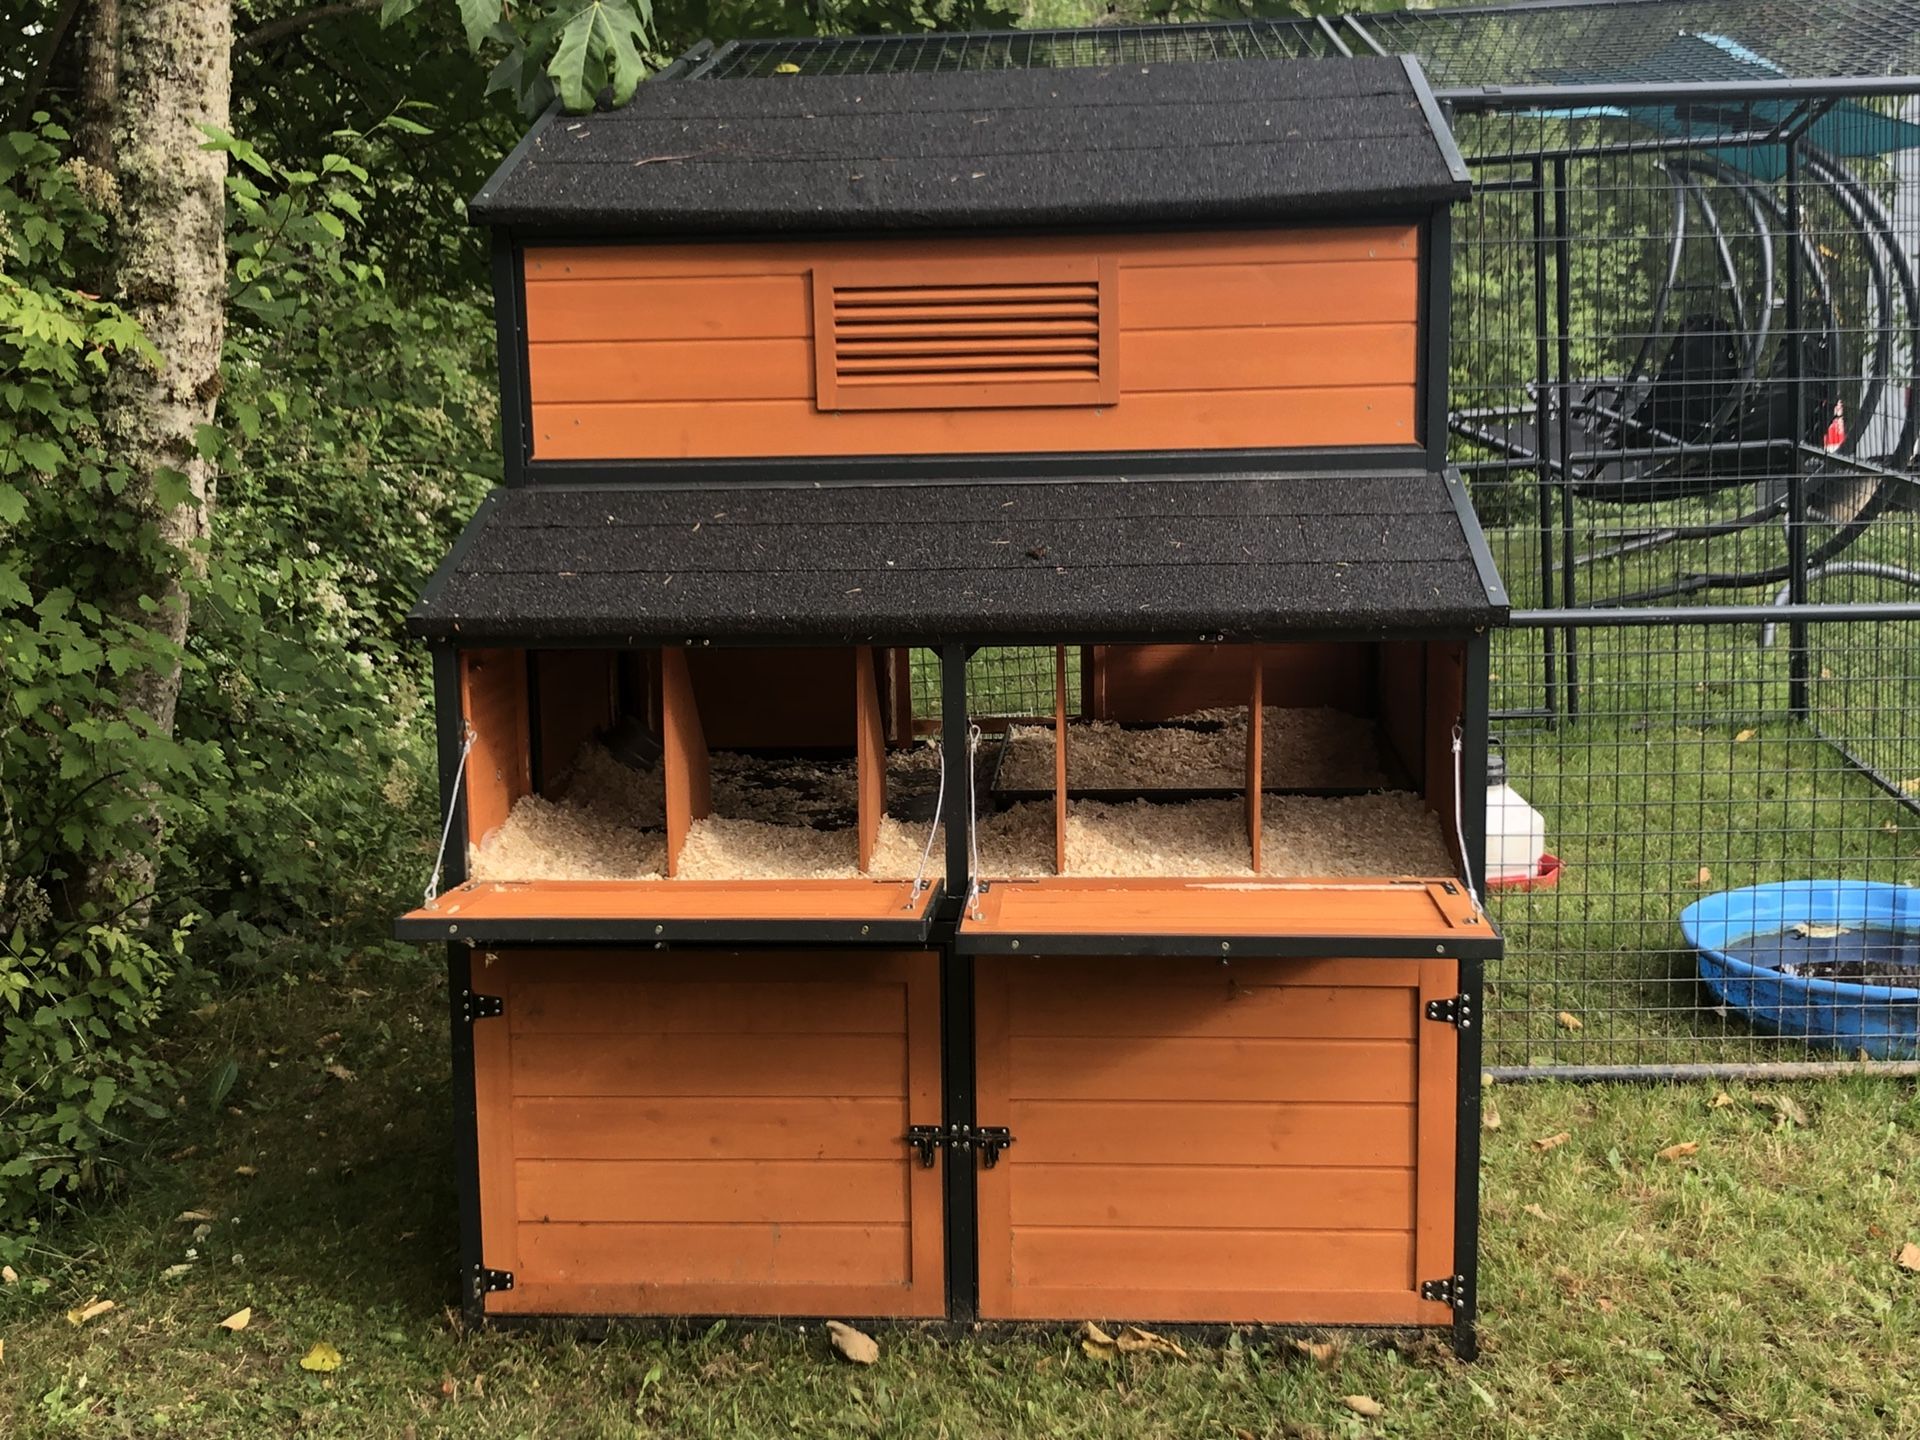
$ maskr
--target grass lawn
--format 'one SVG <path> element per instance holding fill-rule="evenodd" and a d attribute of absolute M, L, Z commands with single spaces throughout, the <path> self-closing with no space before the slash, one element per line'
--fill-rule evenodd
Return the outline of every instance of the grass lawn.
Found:
<path fill-rule="evenodd" d="M 1318 1364 L 1280 1338 L 1248 1335 L 1172 1358 L 1089 1359 L 1066 1334 L 957 1340 L 883 1330 L 881 1362 L 859 1371 L 832 1358 L 822 1335 L 791 1326 L 681 1335 L 464 1332 L 452 1307 L 455 1220 L 446 1137 L 445 1017 L 440 967 L 412 954 L 380 952 L 343 975 L 273 978 L 242 994 L 190 996 L 173 1057 L 185 1080 L 175 1117 L 128 1166 L 116 1195 L 38 1235 L 15 1283 L 0 1287 L 0 1435 L 101 1437 L 806 1435 L 1181 1437 L 1440 1436 L 1920 1436 L 1920 1276 L 1896 1262 L 1902 1243 L 1920 1240 L 1920 1096 L 1911 1082 L 1862 1078 L 1785 1088 L 1811 1123 L 1789 1124 L 1745 1086 L 1664 1088 L 1494 1087 L 1500 1126 L 1487 1132 L 1484 1359 L 1463 1367 L 1436 1346 L 1350 1345 Z M 343 1359 L 330 1375 L 299 1366 L 316 1342 L 335 1346 Z M 67 1315 L 98 1297 L 116 1308 L 78 1326 Z M 216 1105 L 209 1088 L 231 1058 L 239 1078 Z M 1366 1420 L 1344 1404 L 1350 1394 L 1377 1399 L 1385 1413 Z M 251 1324 L 234 1334 L 217 1322 L 246 1305 Z M 1686 1142 L 1699 1151 L 1670 1161 L 1657 1152 Z"/>

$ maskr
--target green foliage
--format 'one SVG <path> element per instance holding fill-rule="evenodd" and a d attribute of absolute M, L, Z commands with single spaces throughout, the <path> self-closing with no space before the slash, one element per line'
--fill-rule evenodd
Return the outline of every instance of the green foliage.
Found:
<path fill-rule="evenodd" d="M 79 287 L 78 275 L 97 261 L 104 233 L 100 188 L 82 165 L 58 163 L 65 132 L 42 117 L 36 131 L 0 135 L 0 662 L 5 678 L 0 698 L 0 1077 L 0 1251 L 41 1193 L 69 1191 L 89 1181 L 101 1144 L 127 1107 L 149 1110 L 156 1074 L 139 1043 L 184 943 L 185 927 L 135 928 L 119 918 L 148 898 L 137 893 L 99 893 L 82 885 L 94 862 L 122 852 L 154 850 L 148 796 L 165 826 L 177 820 L 219 768 L 219 755 L 159 733 L 120 703 L 123 686 L 143 670 L 167 668 L 180 659 L 155 632 L 98 602 L 127 573 L 163 574 L 174 562 L 146 526 L 112 503 L 128 479 L 101 455 L 93 390 L 112 364 L 151 364 L 151 353 L 128 316 Z"/>

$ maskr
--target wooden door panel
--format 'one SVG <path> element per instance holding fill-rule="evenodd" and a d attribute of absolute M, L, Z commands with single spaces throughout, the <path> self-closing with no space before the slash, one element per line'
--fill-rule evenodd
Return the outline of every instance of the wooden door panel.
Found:
<path fill-rule="evenodd" d="M 1419 1281 L 1452 1273 L 1456 1031 L 1422 1016 L 1425 1001 L 1451 995 L 1458 978 L 1453 961 L 1246 960 L 1200 969 L 1190 960 L 982 956 L 977 963 L 977 1111 L 982 1124 L 1008 1124 L 1016 1141 L 994 1168 L 979 1170 L 981 1315 L 988 1318 L 1383 1324 L 1447 1323 L 1448 1307 L 1419 1299 Z"/>
<path fill-rule="evenodd" d="M 940 1121 L 938 957 L 928 952 L 659 953 L 478 951 L 472 962 L 472 989 L 502 999 L 504 1014 L 474 1021 L 483 1265 L 514 1274 L 513 1288 L 485 1295 L 487 1313 L 933 1316 L 945 1312 L 943 1213 L 938 1170 L 922 1170 L 902 1140 L 908 1126 Z"/>

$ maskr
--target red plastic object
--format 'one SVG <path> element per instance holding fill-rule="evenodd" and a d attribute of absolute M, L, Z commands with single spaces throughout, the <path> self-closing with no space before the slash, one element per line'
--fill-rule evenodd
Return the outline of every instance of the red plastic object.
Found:
<path fill-rule="evenodd" d="M 1534 875 L 1500 879 L 1490 879 L 1485 883 L 1488 889 L 1527 891 L 1552 888 L 1557 884 L 1562 868 L 1562 863 L 1558 857 L 1550 853 L 1543 853 L 1537 870 Z"/>

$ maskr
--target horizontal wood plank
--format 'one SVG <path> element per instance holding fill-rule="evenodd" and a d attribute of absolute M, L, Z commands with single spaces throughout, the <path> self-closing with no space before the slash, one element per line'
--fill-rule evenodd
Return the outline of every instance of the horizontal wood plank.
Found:
<path fill-rule="evenodd" d="M 548 460 L 611 458 L 927 453 L 1153 449 L 1184 445 L 1200 448 L 1318 447 L 1409 444 L 1414 439 L 1414 385 L 1401 386 L 1181 392 L 1126 396 L 1115 406 L 958 411 L 868 411 L 823 415 L 807 401 L 741 402 L 720 407 L 700 402 L 580 404 L 534 403 L 535 456 Z"/>
<path fill-rule="evenodd" d="M 769 1223 L 907 1224 L 908 1220 L 908 1150 L 898 1143 L 892 1158 L 872 1161 L 519 1161 L 516 1178 L 518 1217 L 522 1222 Z"/>
<path fill-rule="evenodd" d="M 583 1045 L 570 1035 L 534 1034 L 514 1037 L 512 1085 L 516 1096 L 900 1096 L 906 1092 L 907 1056 L 904 1037 L 856 1035 L 661 1036 L 639 1046 Z"/>
<path fill-rule="evenodd" d="M 527 285 L 655 276 L 692 277 L 805 273 L 817 262 L 891 258 L 900 254 L 901 243 L 890 239 L 772 243 L 750 241 L 665 244 L 530 247 L 525 251 Z M 1331 260 L 1404 259 L 1417 255 L 1418 229 L 1413 225 L 1391 224 L 1200 232 L 1102 235 L 1099 246 L 1126 264 L 1149 258 L 1156 265 L 1211 265 L 1227 263 L 1313 263 Z M 1009 253 L 1009 242 L 1003 238 L 913 238 L 913 254 L 928 259 L 961 259 Z M 1085 255 L 1088 247 L 1083 235 L 1021 237 L 1016 250 L 1020 255 Z"/>
<path fill-rule="evenodd" d="M 518 1155 L 524 1159 L 617 1160 L 809 1160 L 832 1161 L 896 1160 L 905 1153 L 902 1138 L 909 1121 L 906 1100 L 896 1097 L 759 1098 L 747 1104 L 733 1098 L 535 1098 L 513 1100 L 512 1117 Z"/>
<path fill-rule="evenodd" d="M 1315 1156 L 1301 1155 L 1299 1166 L 1100 1165 L 1009 1163 L 1010 1209 L 1013 1225 L 1088 1228 L 1256 1229 L 1271 1228 L 1411 1232 L 1414 1226 L 1414 1172 L 1410 1169 L 1347 1169 L 1322 1167 Z"/>
<path fill-rule="evenodd" d="M 741 1285 L 766 1292 L 797 1285 L 905 1285 L 911 1277 L 910 1234 L 907 1225 L 855 1225 L 550 1223 L 518 1226 L 520 1255 L 527 1270 L 545 1282 L 558 1284 Z"/>
<path fill-rule="evenodd" d="M 1213 966 L 1210 984 L 1154 984 L 1122 988 L 1090 974 L 1086 988 L 1071 989 L 1031 972 L 1018 975 L 1009 983 L 1013 1034 L 1028 1036 L 1351 1039 L 1411 1040 L 1418 1023 L 1415 991 L 1375 986 L 1348 989 L 1337 985 L 1264 985 L 1247 982 L 1224 967 Z"/>
<path fill-rule="evenodd" d="M 1415 372 L 1416 327 L 1409 323 L 1355 325 L 1332 332 L 1321 326 L 1191 328 L 1122 332 L 1119 345 L 1122 396 L 1173 391 L 1400 385 L 1411 383 Z M 532 392 L 540 403 L 812 400 L 814 382 L 812 346 L 805 338 L 706 340 L 619 340 L 533 344 L 529 355 Z M 1042 342 L 1028 338 L 997 341 L 1000 350 L 1037 349 Z M 908 343 L 897 339 L 873 346 L 875 353 L 908 351 Z M 1078 352 L 1056 362 L 1079 361 Z"/>
<path fill-rule="evenodd" d="M 1415 1098 L 1416 1049 L 1410 1042 L 1149 1038 L 1135 1040 L 1064 1037 L 1035 1038 L 1015 1036 L 1009 1042 L 1012 1099 L 1067 1099 L 1407 1103 Z M 1139 1117 L 1141 1128 L 1165 1119 L 1148 1110 Z"/>
<path fill-rule="evenodd" d="M 1280 1104 L 1240 1101 L 1019 1100 L 1009 1103 L 1006 1122 L 1017 1138 L 1020 1158 L 1066 1163 L 1117 1164 L 1412 1166 L 1416 1151 L 1416 1110 L 1408 1104 Z"/>
<path fill-rule="evenodd" d="M 478 921 L 551 920 L 569 921 L 616 920 L 698 921 L 751 919 L 793 921 L 897 921 L 917 919 L 931 907 L 936 894 L 931 886 L 915 897 L 911 881 L 845 880 L 698 881 L 665 879 L 654 881 L 467 882 L 440 895 L 434 902 L 406 914 L 406 921 L 460 923 Z"/>
<path fill-rule="evenodd" d="M 1080 1288 L 1091 1313 L 1104 1286 L 1192 1293 L 1211 1290 L 1413 1292 L 1413 1236 L 1399 1233 L 1277 1229 L 1229 1230 L 1036 1228 L 1015 1226 L 1011 1240 L 1012 1269 L 1018 1286 Z"/>
<path fill-rule="evenodd" d="M 1453 1316 L 1446 1306 L 1421 1300 L 1414 1290 L 1365 1291 L 1302 1288 L 1279 1291 L 1250 1288 L 1243 1284 L 1218 1288 L 1144 1287 L 1126 1283 L 1125 1277 L 1108 1276 L 1109 1283 L 1094 1289 L 1073 1285 L 1054 1287 L 1021 1284 L 1013 1289 L 993 1317 L 1016 1320 L 1077 1321 L 1096 1316 L 1110 1321 L 1217 1324 L 1230 1323 L 1295 1326 L 1354 1325 L 1376 1326 L 1447 1325 Z"/>
<path fill-rule="evenodd" d="M 906 1027 L 906 985 L 831 984 L 819 981 L 743 983 L 614 979 L 596 983 L 547 982 L 523 985 L 506 1017 L 515 1033 L 617 1034 L 635 1041 L 663 1034 L 783 1034 L 816 1032 L 903 1035 Z"/>
<path fill-rule="evenodd" d="M 605 1283 L 583 1282 L 549 1283 L 536 1278 L 516 1279 L 515 1289 L 488 1294 L 482 1304 L 489 1315 L 548 1316 L 743 1316 L 756 1317 L 841 1315 L 867 1317 L 932 1318 L 944 1314 L 945 1292 L 939 1275 L 931 1275 L 913 1284 L 788 1284 L 775 1287 L 748 1283 Z"/>
<path fill-rule="evenodd" d="M 1311 882 L 1105 880 L 1077 882 L 1064 878 L 995 883 L 969 911 L 962 928 L 969 932 L 1020 936 L 1160 934 L 1267 937 L 1430 937 L 1439 944 L 1462 935 L 1481 939 L 1487 934 L 1462 886 L 1439 878 L 1402 883 L 1348 879 Z"/>

